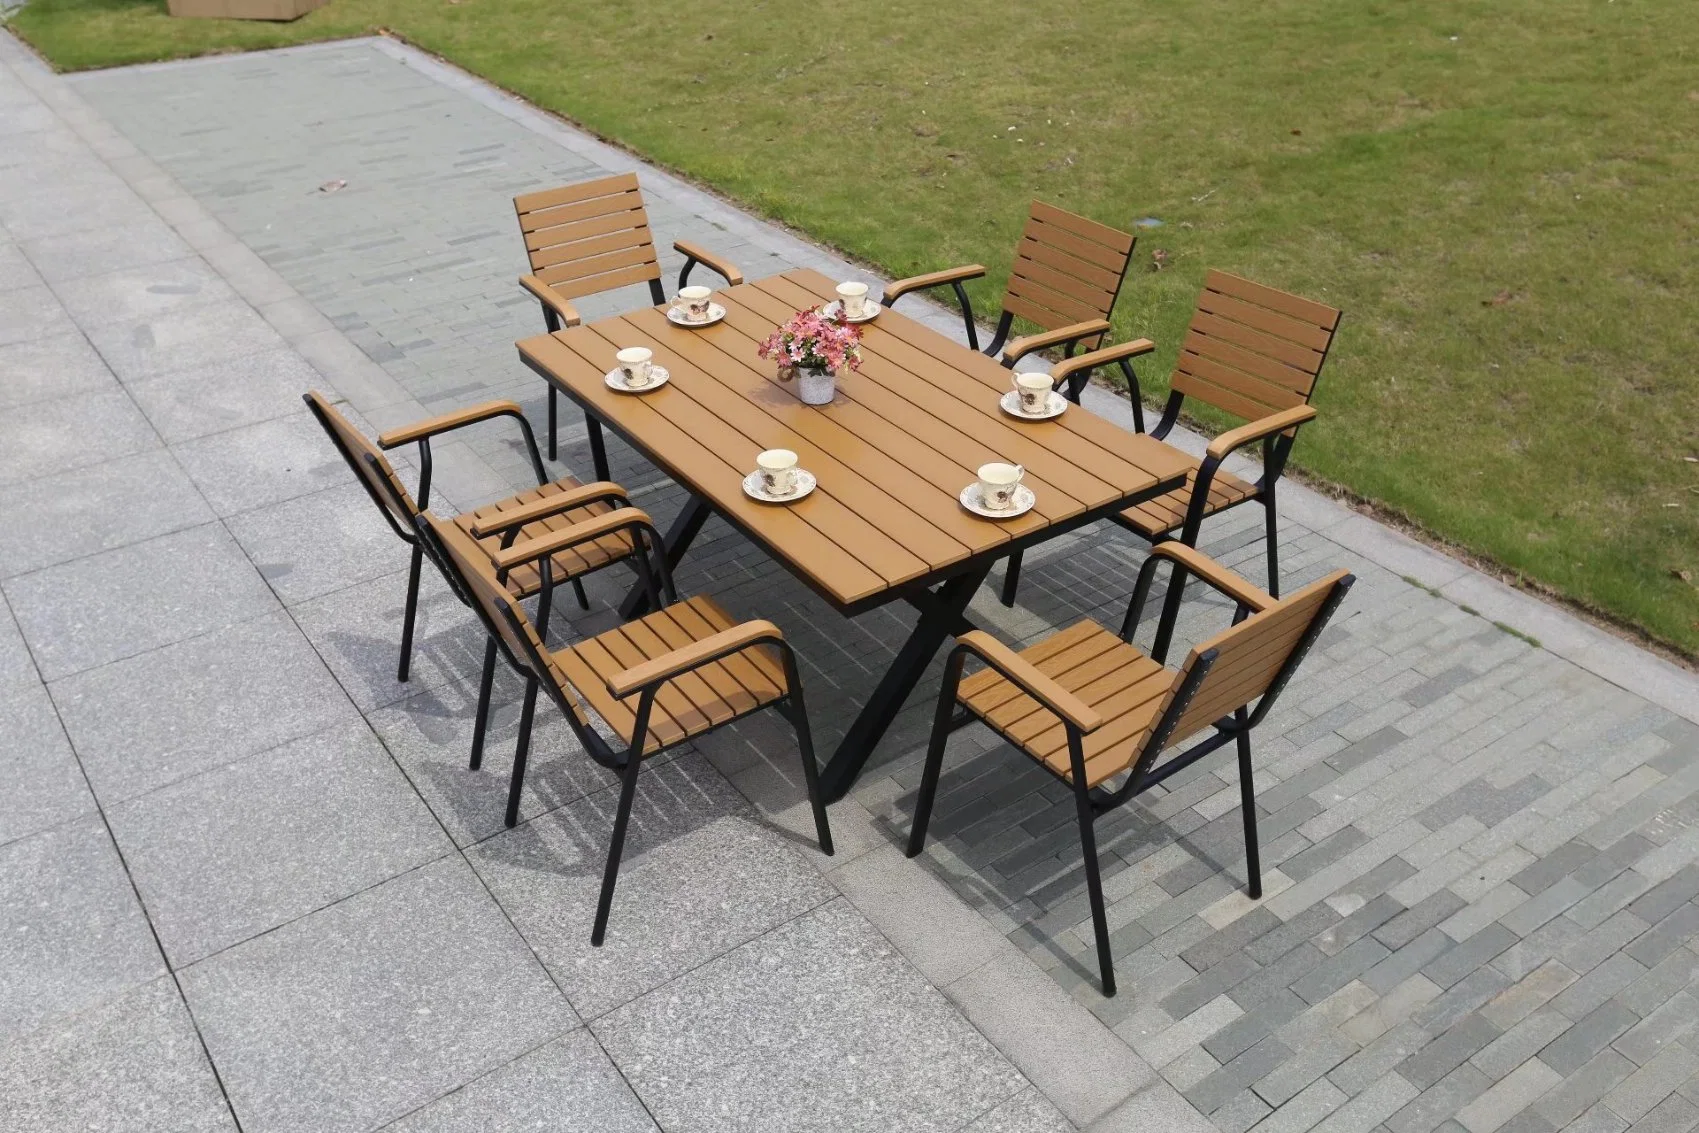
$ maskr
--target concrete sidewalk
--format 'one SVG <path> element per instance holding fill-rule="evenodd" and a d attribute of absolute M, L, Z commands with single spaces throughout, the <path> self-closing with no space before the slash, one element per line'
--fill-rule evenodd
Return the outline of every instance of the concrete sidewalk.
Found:
<path fill-rule="evenodd" d="M 53 948 L 0 953 L 8 985 L 27 989 L 3 1059 L 46 1088 L 77 1072 L 51 1051 L 134 1048 L 84 1042 L 108 1005 L 149 986 L 177 1027 L 182 1096 L 210 1076 L 246 1127 L 369 1128 L 416 1104 L 409 1128 L 520 1126 L 523 1094 L 552 1119 L 613 1105 L 664 1128 L 1111 1128 L 1329 1129 L 1688 1129 L 1699 1123 L 1699 1041 L 1690 1042 L 1699 967 L 1699 681 L 1303 490 L 1284 491 L 1286 585 L 1347 565 L 1362 583 L 1257 740 L 1267 898 L 1243 901 L 1235 774 L 1211 761 L 1102 828 L 1121 996 L 1097 996 L 1073 835 L 1054 785 L 975 729 L 954 746 L 924 868 L 899 856 L 934 686 L 924 682 L 853 797 L 832 808 L 839 858 L 797 852 L 806 824 L 784 730 L 740 725 L 684 754 L 655 779 L 677 784 L 623 882 L 606 956 L 584 949 L 582 860 L 601 844 L 606 792 L 556 727 L 519 830 L 500 833 L 501 770 L 462 771 L 477 635 L 440 589 L 427 601 L 424 654 L 412 687 L 390 679 L 404 555 L 289 399 L 306 383 L 328 383 L 375 427 L 493 396 L 516 396 L 541 421 L 541 385 L 514 360 L 512 339 L 537 331 L 535 308 L 517 292 L 512 193 L 612 170 L 639 169 L 657 232 L 713 245 L 756 275 L 801 262 L 844 276 L 855 269 L 403 46 L 368 41 L 51 79 L 7 43 L 0 112 L 28 142 L 0 175 L 20 351 L 3 380 L 31 402 L 0 439 L 37 456 L 0 468 L 0 530 L 32 532 L 0 578 L 30 657 L 19 679 L 64 720 L 62 783 L 19 794 L 37 810 L 0 836 L 0 886 L 9 907 L 41 900 L 33 871 L 78 822 L 135 883 L 118 898 L 90 867 L 46 888 L 157 933 L 151 960 L 67 972 Z M 907 630 L 896 610 L 845 622 L 717 523 L 685 563 L 680 585 L 781 624 L 802 655 L 817 732 L 834 741 Z M 1084 615 L 1118 619 L 1142 551 L 1119 531 L 1103 529 L 1032 555 L 1014 612 L 982 593 L 970 616 L 1010 640 L 1026 640 Z M 493 428 L 443 450 L 437 482 L 461 506 L 509 492 L 526 474 L 513 438 Z M 680 496 L 634 454 L 615 446 L 615 473 L 663 523 Z M 1259 578 L 1261 545 L 1247 516 L 1207 528 L 1210 553 Z M 1227 616 L 1198 594 L 1181 634 L 1193 641 Z M 263 650 L 266 663 L 216 686 L 203 676 Z M 406 1015 L 393 993 L 416 984 L 441 991 Z M 163 586 L 159 563 L 192 560 L 206 569 Z M 647 302 L 635 292 L 584 306 L 590 316 Z M 263 687 L 269 711 L 223 721 Z M 572 432 L 562 461 L 587 468 L 581 432 Z M 1094 393 L 1093 409 L 1126 421 L 1125 407 Z M 730 1035 L 757 1053 L 723 1063 Z"/>

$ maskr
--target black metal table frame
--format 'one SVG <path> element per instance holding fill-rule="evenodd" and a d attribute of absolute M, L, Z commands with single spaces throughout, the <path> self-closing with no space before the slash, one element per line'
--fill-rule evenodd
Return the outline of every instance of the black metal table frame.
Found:
<path fill-rule="evenodd" d="M 845 617 L 853 617 L 900 599 L 918 608 L 921 617 L 820 774 L 822 793 L 829 803 L 846 796 L 877 745 L 945 640 L 976 627 L 964 617 L 966 608 L 997 561 L 1184 486 L 1186 476 L 1182 473 L 1159 481 L 1149 489 L 1050 524 L 1039 530 L 970 556 L 930 575 L 847 604 L 831 596 L 817 581 L 767 546 L 767 541 L 731 514 L 718 513 L 730 526 L 766 552 Z M 603 415 L 545 368 L 524 357 L 527 366 L 583 408 L 596 479 L 610 479 L 602 427 L 609 428 L 682 487 L 687 483 L 650 449 Z M 693 492 L 665 535 L 668 568 L 676 567 L 714 510 L 704 498 Z M 646 611 L 649 599 L 645 586 L 639 580 L 621 604 L 620 615 L 627 620 Z"/>

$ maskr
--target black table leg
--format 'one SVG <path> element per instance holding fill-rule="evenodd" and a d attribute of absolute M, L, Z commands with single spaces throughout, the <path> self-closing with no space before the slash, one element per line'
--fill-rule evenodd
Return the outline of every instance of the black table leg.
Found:
<path fill-rule="evenodd" d="M 606 481 L 611 479 L 601 424 L 594 416 L 587 412 L 585 416 L 586 431 L 590 447 L 595 480 Z"/>
<path fill-rule="evenodd" d="M 991 563 L 985 565 L 947 581 L 930 593 L 930 599 L 920 604 L 922 615 L 901 649 L 820 775 L 821 789 L 828 802 L 843 799 L 945 639 L 966 630 L 963 613 L 989 572 Z"/>
<path fill-rule="evenodd" d="M 669 570 L 675 569 L 711 514 L 711 509 L 701 497 L 691 495 L 665 536 L 665 555 Z M 621 603 L 620 612 L 623 619 L 629 620 L 648 612 L 650 603 L 647 587 L 641 578 Z"/>

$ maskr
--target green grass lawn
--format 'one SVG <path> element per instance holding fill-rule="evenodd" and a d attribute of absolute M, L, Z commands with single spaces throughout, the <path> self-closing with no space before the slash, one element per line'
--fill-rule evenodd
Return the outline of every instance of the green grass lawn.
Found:
<path fill-rule="evenodd" d="M 596 0 L 339 0 L 291 25 L 169 20 L 161 0 L 30 0 L 13 26 L 62 69 L 88 68 L 337 37 L 384 28 L 896 275 L 976 260 L 993 267 L 973 298 L 991 312 L 1030 196 L 1121 226 L 1152 216 L 1116 316 L 1118 334 L 1151 336 L 1165 349 L 1144 375 L 1157 398 L 1206 267 L 1229 269 L 1342 307 L 1348 312 L 1295 460 L 1308 472 L 1380 502 L 1435 534 L 1699 655 L 1699 78 L 1699 27 L 1690 0 L 1118 0 L 1005 0 L 969 5 L 899 0 L 845 6 L 726 0 L 637 5 Z"/>

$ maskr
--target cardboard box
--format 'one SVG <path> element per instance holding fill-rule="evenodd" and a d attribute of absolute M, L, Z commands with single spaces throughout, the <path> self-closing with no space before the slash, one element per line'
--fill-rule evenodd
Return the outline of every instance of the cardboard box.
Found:
<path fill-rule="evenodd" d="M 327 0 L 168 0 L 169 15 L 179 17 L 245 19 L 283 21 L 291 21 L 322 5 Z"/>

